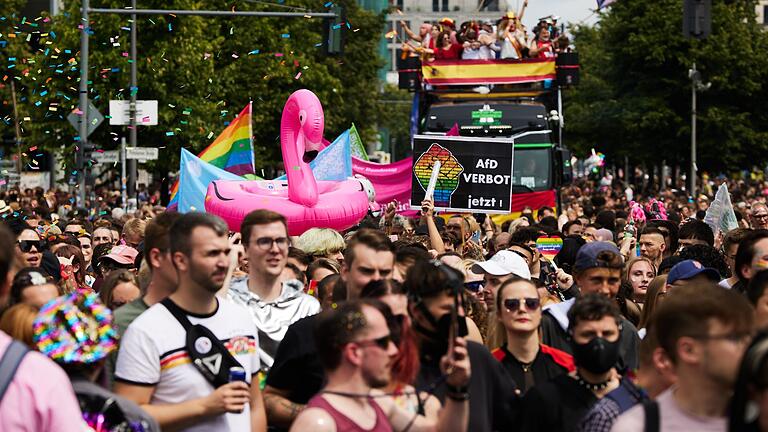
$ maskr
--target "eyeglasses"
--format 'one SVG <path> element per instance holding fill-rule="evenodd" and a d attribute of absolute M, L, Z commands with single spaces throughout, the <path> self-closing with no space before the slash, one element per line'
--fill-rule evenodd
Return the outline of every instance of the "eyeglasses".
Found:
<path fill-rule="evenodd" d="M 465 289 L 472 292 L 478 292 L 482 290 L 483 288 L 483 281 L 475 281 L 473 282 L 465 282 L 464 285 Z"/>
<path fill-rule="evenodd" d="M 758 219 L 762 220 L 764 219 L 768 219 L 768 213 L 764 214 L 754 214 L 752 215 L 754 219 Z"/>
<path fill-rule="evenodd" d="M 749 343 L 752 338 L 752 333 L 748 332 L 733 332 L 735 333 L 730 333 L 714 335 L 696 335 L 690 336 L 695 339 L 706 340 L 725 340 L 734 343 Z"/>
<path fill-rule="evenodd" d="M 18 245 L 22 252 L 30 252 L 33 246 L 39 252 L 43 250 L 44 242 L 40 240 L 19 240 Z"/>
<path fill-rule="evenodd" d="M 503 303 L 505 308 L 509 311 L 515 311 L 520 309 L 521 303 L 524 303 L 525 307 L 528 311 L 533 311 L 539 308 L 541 303 L 539 298 L 526 298 L 522 299 L 514 298 L 512 299 L 505 299 Z"/>
<path fill-rule="evenodd" d="M 258 248 L 262 250 L 267 250 L 271 249 L 272 245 L 275 244 L 281 249 L 287 249 L 289 244 L 289 239 L 286 237 L 268 238 L 270 237 L 263 237 L 256 239 L 255 243 Z"/>
<path fill-rule="evenodd" d="M 369 340 L 354 342 L 360 346 L 376 346 L 383 350 L 387 350 L 393 341 L 391 334 L 378 338 Z"/>

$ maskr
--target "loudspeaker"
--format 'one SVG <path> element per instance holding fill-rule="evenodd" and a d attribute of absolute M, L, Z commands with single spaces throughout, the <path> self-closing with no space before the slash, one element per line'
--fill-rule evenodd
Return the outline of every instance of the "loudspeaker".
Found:
<path fill-rule="evenodd" d="M 410 56 L 403 58 L 401 54 L 401 50 L 397 50 L 397 67 L 399 76 L 398 83 L 398 88 L 413 91 L 420 89 L 420 80 L 419 76 L 421 69 L 421 60 L 417 57 L 410 57 Z"/>
<path fill-rule="evenodd" d="M 556 74 L 558 86 L 565 87 L 579 84 L 580 78 L 580 74 L 579 57 L 578 53 L 559 53 L 556 59 Z"/>

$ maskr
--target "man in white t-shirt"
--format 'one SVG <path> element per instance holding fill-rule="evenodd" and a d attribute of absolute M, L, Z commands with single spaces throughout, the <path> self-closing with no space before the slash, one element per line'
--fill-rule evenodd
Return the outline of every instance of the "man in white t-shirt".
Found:
<path fill-rule="evenodd" d="M 266 431 L 266 416 L 258 383 L 234 381 L 215 388 L 192 363 L 186 347 L 186 330 L 170 311 L 169 306 L 185 315 L 192 325 L 201 324 L 210 330 L 224 345 L 245 370 L 248 382 L 259 369 L 257 330 L 247 310 L 231 302 L 217 298 L 216 294 L 225 280 L 229 261 L 229 246 L 226 224 L 216 216 L 193 212 L 186 214 L 173 224 L 170 231 L 172 261 L 178 272 L 180 282 L 177 289 L 169 298 L 170 304 L 157 303 L 138 317 L 128 328 L 122 340 L 115 373 L 115 392 L 136 402 L 158 421 L 162 428 L 189 431 Z M 197 339 L 194 348 L 203 354 L 211 351 L 210 340 L 202 337 Z"/>
<path fill-rule="evenodd" d="M 691 431 L 704 432 L 725 431 L 727 427 L 726 412 L 736 378 L 741 358 L 751 338 L 752 326 L 752 309 L 745 297 L 733 290 L 727 290 L 710 282 L 700 282 L 671 288 L 655 315 L 650 331 L 654 331 L 660 346 L 669 355 L 678 383 L 663 393 L 649 406 L 639 405 L 620 415 L 611 432 L 641 432 L 645 430 L 656 430 L 662 432 Z M 646 422 L 654 408 L 658 410 L 658 428 L 650 423 L 646 429 Z"/>

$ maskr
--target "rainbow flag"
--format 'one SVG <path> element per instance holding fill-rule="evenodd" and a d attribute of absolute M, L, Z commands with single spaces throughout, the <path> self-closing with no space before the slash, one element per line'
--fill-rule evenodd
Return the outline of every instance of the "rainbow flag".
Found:
<path fill-rule="evenodd" d="M 207 148 L 196 156 L 202 160 L 216 167 L 240 176 L 255 174 L 255 164 L 252 141 L 252 103 L 249 103 L 240 113 Z M 175 207 L 178 203 L 179 182 L 178 179 L 171 189 L 171 201 L 168 208 Z"/>

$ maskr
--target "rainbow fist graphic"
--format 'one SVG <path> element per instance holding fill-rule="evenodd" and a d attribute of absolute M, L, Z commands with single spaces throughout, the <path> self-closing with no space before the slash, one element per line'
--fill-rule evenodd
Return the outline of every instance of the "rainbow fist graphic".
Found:
<path fill-rule="evenodd" d="M 435 143 L 433 143 L 426 152 L 421 155 L 414 165 L 414 173 L 421 187 L 426 191 L 428 187 L 433 167 L 434 161 L 440 161 L 440 168 L 434 192 L 434 207 L 450 207 L 451 195 L 454 193 L 458 186 L 460 176 L 464 169 L 462 166 L 449 150 Z"/>

